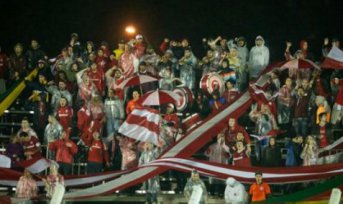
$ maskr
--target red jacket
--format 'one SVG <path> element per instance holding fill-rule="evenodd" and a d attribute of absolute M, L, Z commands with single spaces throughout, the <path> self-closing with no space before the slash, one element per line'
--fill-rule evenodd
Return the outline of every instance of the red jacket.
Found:
<path fill-rule="evenodd" d="M 92 117 L 90 111 L 87 106 L 83 106 L 77 113 L 77 126 L 79 131 L 82 132 L 83 132 L 90 123 L 92 121 Z"/>
<path fill-rule="evenodd" d="M 249 134 L 247 132 L 243 127 L 237 124 L 237 122 L 236 120 L 234 128 L 229 128 L 225 131 L 226 141 L 229 144 L 234 142 L 235 140 L 236 142 L 236 137 L 238 132 L 242 132 L 245 140 L 246 144 L 250 144 L 251 143 Z"/>
<path fill-rule="evenodd" d="M 71 125 L 71 123 L 73 115 L 73 109 L 71 107 L 67 106 L 63 107 L 58 108 L 57 113 L 57 117 L 60 123 L 64 130 L 67 130 Z"/>
<path fill-rule="evenodd" d="M 30 153 L 32 154 L 31 156 L 26 158 L 26 160 L 32 159 L 35 158 L 41 157 L 41 146 L 39 141 L 37 137 L 31 136 L 30 135 L 30 140 L 22 143 L 25 154 L 26 156 L 26 153 Z"/>
<path fill-rule="evenodd" d="M 174 124 L 173 128 L 174 126 L 174 128 L 178 128 L 179 124 L 179 119 L 176 113 L 171 113 L 173 114 L 167 114 L 164 116 L 164 120 L 166 120 L 168 122 L 173 122 Z"/>
<path fill-rule="evenodd" d="M 93 140 L 92 144 L 90 146 L 88 153 L 88 162 L 91 162 L 102 163 L 105 161 L 106 163 L 109 162 L 109 158 L 107 146 L 100 140 Z"/>
<path fill-rule="evenodd" d="M 101 95 L 104 95 L 105 85 L 105 76 L 103 70 L 102 72 L 102 68 L 98 68 L 98 70 L 96 72 L 90 71 L 86 74 L 88 75 L 90 79 L 93 83 L 98 91 Z"/>
<path fill-rule="evenodd" d="M 77 153 L 78 149 L 76 145 L 73 141 L 69 139 L 69 133 L 67 133 L 67 135 L 65 139 L 59 139 L 49 144 L 49 149 L 56 152 L 56 161 L 59 162 L 70 164 L 73 162 L 73 155 L 75 155 Z M 71 148 L 66 145 L 67 143 L 71 144 Z"/>

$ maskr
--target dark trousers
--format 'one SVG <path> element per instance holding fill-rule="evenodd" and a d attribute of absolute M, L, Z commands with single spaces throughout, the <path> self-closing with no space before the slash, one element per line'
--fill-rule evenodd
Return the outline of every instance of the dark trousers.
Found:
<path fill-rule="evenodd" d="M 65 163 L 61 162 L 58 162 L 59 167 L 60 171 L 61 174 L 64 175 L 71 175 L 72 173 L 72 164 Z"/>
<path fill-rule="evenodd" d="M 94 173 L 98 173 L 103 171 L 103 163 L 92 162 L 88 162 L 87 167 L 87 173 L 89 174 Z"/>

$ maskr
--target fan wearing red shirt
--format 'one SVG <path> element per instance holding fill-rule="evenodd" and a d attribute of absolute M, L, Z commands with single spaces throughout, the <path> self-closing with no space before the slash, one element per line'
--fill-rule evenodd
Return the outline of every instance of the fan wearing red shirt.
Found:
<path fill-rule="evenodd" d="M 107 167 L 110 167 L 109 158 L 107 146 L 101 141 L 99 132 L 94 132 L 93 135 L 93 140 L 90 146 L 88 153 L 88 158 L 87 173 L 95 173 L 102 172 L 103 170 L 103 166 L 105 160 L 105 162 Z"/>
<path fill-rule="evenodd" d="M 251 185 L 250 187 L 249 194 L 251 197 L 252 204 L 253 203 L 265 203 L 265 200 L 271 195 L 271 191 L 269 185 L 266 183 L 262 181 L 262 173 L 260 172 L 256 172 L 255 175 L 256 182 Z"/>
<path fill-rule="evenodd" d="M 21 132 L 19 135 L 21 139 L 22 145 L 24 150 L 24 154 L 27 160 L 39 158 L 41 157 L 41 145 L 37 137 L 33 136 L 29 136 L 28 133 L 24 132 Z"/>
<path fill-rule="evenodd" d="M 56 114 L 59 122 L 63 128 L 63 129 L 67 130 L 70 127 L 73 115 L 73 109 L 69 106 L 68 105 L 67 99 L 62 97 L 60 100 L 60 106 L 57 110 Z"/>
<path fill-rule="evenodd" d="M 252 166 L 251 165 L 250 157 L 250 153 L 244 145 L 245 144 L 241 141 L 237 141 L 236 144 L 235 152 L 233 154 L 233 166 L 248 167 Z"/>
<path fill-rule="evenodd" d="M 129 101 L 126 107 L 126 113 L 127 115 L 130 114 L 137 105 L 137 102 L 140 97 L 140 95 L 138 91 L 133 91 L 132 93 L 133 99 Z"/>
<path fill-rule="evenodd" d="M 90 66 L 90 68 L 87 73 L 87 76 L 88 74 L 90 80 L 95 86 L 99 94 L 100 92 L 101 96 L 104 96 L 105 92 L 105 77 L 104 72 L 102 68 L 98 68 L 98 65 L 95 63 L 97 62 L 92 62 Z"/>
<path fill-rule="evenodd" d="M 78 149 L 75 143 L 69 138 L 71 129 L 70 127 L 68 130 L 64 130 L 58 140 L 50 142 L 49 147 L 50 150 L 56 152 L 56 162 L 58 163 L 63 175 L 69 175 L 73 172 L 72 171 L 73 156 L 77 153 Z"/>
<path fill-rule="evenodd" d="M 245 129 L 241 126 L 239 125 L 237 120 L 234 118 L 230 118 L 228 122 L 228 127 L 225 132 L 226 140 L 227 144 L 232 146 L 235 142 L 237 139 L 236 137 L 238 133 L 242 133 L 244 138 L 244 140 L 247 145 L 248 150 L 252 150 L 250 148 L 250 143 L 251 143 L 249 135 Z"/>
<path fill-rule="evenodd" d="M 174 113 L 175 107 L 172 103 L 169 103 L 167 106 L 166 114 L 164 116 L 164 120 L 167 122 L 173 123 L 173 127 L 177 129 L 178 129 L 179 125 L 179 119 L 176 113 Z"/>

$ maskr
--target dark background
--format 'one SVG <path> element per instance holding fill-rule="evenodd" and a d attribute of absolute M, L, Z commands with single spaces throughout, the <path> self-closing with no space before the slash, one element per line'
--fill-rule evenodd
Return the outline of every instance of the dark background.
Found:
<path fill-rule="evenodd" d="M 70 33 L 75 32 L 79 34 L 81 42 L 92 40 L 98 44 L 103 40 L 108 41 L 113 48 L 120 39 L 126 39 L 124 29 L 127 24 L 134 24 L 156 49 L 165 36 L 174 39 L 188 38 L 191 42 L 193 49 L 198 57 L 202 57 L 201 41 L 203 37 L 214 37 L 221 35 L 229 38 L 244 36 L 249 40 L 248 47 L 251 47 L 257 35 L 262 35 L 270 49 L 274 60 L 283 58 L 284 40 L 291 40 L 293 44 L 293 53 L 298 47 L 298 42 L 302 39 L 307 39 L 310 44 L 310 48 L 319 58 L 320 52 L 320 47 L 325 36 L 341 38 L 343 31 L 342 26 L 343 1 L 323 0 L 212 0 L 197 1 L 175 0 L 170 1 L 156 0 L 135 1 L 131 0 L 62 0 L 58 1 L 38 0 L 23 1 L 15 0 L 0 0 L 0 44 L 6 53 L 12 53 L 12 47 L 17 42 L 22 42 L 27 46 L 31 39 L 36 39 L 40 42 L 42 49 L 46 51 L 50 57 L 55 56 L 69 41 Z"/>

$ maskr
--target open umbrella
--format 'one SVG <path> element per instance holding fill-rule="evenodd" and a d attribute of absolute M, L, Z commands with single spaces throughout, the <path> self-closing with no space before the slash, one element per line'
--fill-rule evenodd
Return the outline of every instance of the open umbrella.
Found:
<path fill-rule="evenodd" d="M 311 60 L 303 59 L 292 59 L 294 60 L 286 61 L 282 66 L 281 64 L 281 69 L 289 68 L 290 69 L 320 69 L 318 65 L 317 65 L 313 62 Z"/>
<path fill-rule="evenodd" d="M 170 103 L 176 104 L 180 99 L 180 96 L 172 91 L 162 90 L 156 89 L 158 90 L 152 91 L 150 91 L 146 93 L 141 97 L 139 99 L 137 102 L 138 104 L 150 106 L 159 106 L 163 104 Z"/>
<path fill-rule="evenodd" d="M 119 84 L 119 88 L 125 89 L 124 88 L 126 87 L 138 85 L 151 82 L 157 81 L 158 79 L 154 77 L 147 75 L 135 75 L 137 76 L 133 76 L 126 79 L 121 83 Z"/>

